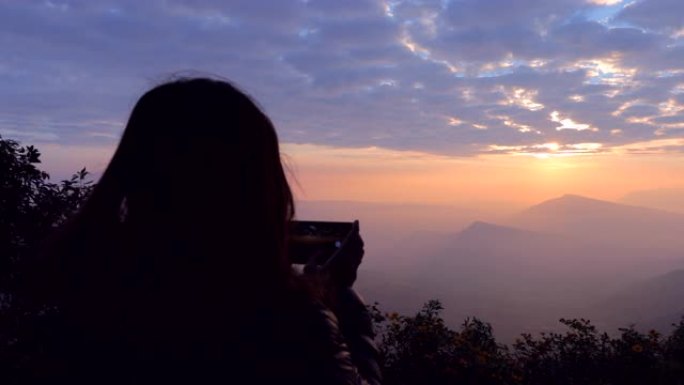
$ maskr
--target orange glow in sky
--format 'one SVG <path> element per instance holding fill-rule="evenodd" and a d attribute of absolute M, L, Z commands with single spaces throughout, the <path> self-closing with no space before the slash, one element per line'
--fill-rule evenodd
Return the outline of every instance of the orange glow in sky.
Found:
<path fill-rule="evenodd" d="M 348 200 L 392 202 L 450 203 L 504 201 L 528 204 L 569 193 L 584 195 L 600 199 L 615 200 L 632 191 L 653 188 L 680 187 L 684 185 L 684 156 L 668 154 L 639 154 L 609 153 L 569 156 L 540 156 L 536 154 L 529 156 L 512 154 L 484 155 L 473 157 L 450 157 L 414 152 L 395 151 L 376 148 L 336 148 L 322 146 L 285 144 L 283 149 L 285 160 L 294 176 L 293 181 L 298 198 L 308 200 Z"/>
<path fill-rule="evenodd" d="M 613 152 L 595 153 L 572 153 L 552 144 L 544 144 L 534 153 L 519 152 L 461 157 L 443 156 L 412 151 L 398 151 L 374 147 L 358 148 L 345 148 L 305 144 L 282 144 L 283 159 L 289 170 L 291 184 L 299 200 L 336 200 L 378 202 L 402 202 L 434 204 L 466 204 L 470 202 L 507 202 L 521 204 L 532 204 L 568 193 L 608 200 L 616 200 L 633 191 L 649 189 L 684 187 L 684 155 L 656 151 L 666 145 L 678 144 L 657 142 L 626 146 Z M 43 143 L 39 148 L 43 155 L 43 167 L 56 178 L 60 179 L 85 166 L 97 177 L 105 168 L 113 151 L 114 146 L 69 146 Z"/>

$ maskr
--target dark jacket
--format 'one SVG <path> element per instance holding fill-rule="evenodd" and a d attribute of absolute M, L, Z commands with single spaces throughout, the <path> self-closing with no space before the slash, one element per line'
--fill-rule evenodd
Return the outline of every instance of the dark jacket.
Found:
<path fill-rule="evenodd" d="M 370 317 L 362 300 L 350 287 L 337 292 L 333 311 L 303 292 L 285 293 L 270 303 L 243 306 L 226 311 L 205 311 L 208 307 L 203 304 L 187 303 L 187 299 L 177 298 L 177 307 L 173 304 L 150 307 L 150 303 L 161 302 L 140 300 L 137 306 L 130 305 L 130 296 L 124 312 L 117 304 L 97 304 L 86 310 L 81 304 L 75 313 L 66 308 L 65 314 L 55 316 L 45 322 L 37 337 L 42 341 L 40 359 L 24 374 L 22 383 L 123 384 L 179 383 L 190 384 L 308 384 L 371 385 L 380 384 L 380 373 Z"/>

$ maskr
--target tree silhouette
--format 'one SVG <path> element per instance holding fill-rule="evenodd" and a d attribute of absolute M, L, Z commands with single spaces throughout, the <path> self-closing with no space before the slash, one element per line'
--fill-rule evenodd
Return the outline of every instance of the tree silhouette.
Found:
<path fill-rule="evenodd" d="M 10 278 L 14 272 L 11 266 L 40 242 L 49 233 L 79 208 L 92 189 L 92 181 L 87 180 L 88 172 L 84 168 L 73 175 L 71 179 L 55 183 L 50 182 L 48 174 L 35 166 L 40 163 L 40 152 L 33 146 L 21 146 L 18 142 L 0 137 L 0 268 L 4 279 Z"/>
<path fill-rule="evenodd" d="M 30 348 L 18 336 L 18 327 L 29 322 L 29 316 L 15 306 L 17 302 L 15 284 L 20 277 L 20 262 L 37 247 L 54 228 L 62 223 L 79 208 L 92 190 L 93 184 L 85 168 L 74 174 L 70 179 L 55 183 L 51 182 L 48 174 L 37 167 L 40 162 L 40 152 L 33 146 L 22 146 L 16 141 L 0 137 L 0 374 L 0 382 L 7 384 L 12 372 L 24 361 L 31 358 Z"/>
<path fill-rule="evenodd" d="M 418 384 L 503 384 L 514 383 L 515 369 L 507 348 L 495 342 L 490 325 L 475 318 L 464 320 L 459 332 L 448 329 L 440 315 L 443 306 L 439 301 L 433 300 L 426 303 L 414 317 L 403 316 L 393 313 L 382 314 L 376 306 L 372 309 L 380 337 L 379 344 L 386 383 L 407 385 Z"/>
<path fill-rule="evenodd" d="M 414 317 L 380 312 L 377 304 L 371 308 L 380 337 L 379 344 L 386 385 L 445 384 L 606 385 L 657 384 L 684 385 L 684 319 L 674 326 L 672 334 L 666 338 L 654 331 L 642 334 L 632 327 L 621 329 L 618 337 L 611 338 L 608 334 L 599 332 L 589 321 L 584 319 L 560 320 L 568 329 L 565 333 L 543 333 L 537 337 L 525 333 L 510 347 L 497 344 L 490 325 L 477 319 L 466 319 L 459 331 L 449 329 L 440 316 L 441 304 L 434 300 L 428 302 Z"/>

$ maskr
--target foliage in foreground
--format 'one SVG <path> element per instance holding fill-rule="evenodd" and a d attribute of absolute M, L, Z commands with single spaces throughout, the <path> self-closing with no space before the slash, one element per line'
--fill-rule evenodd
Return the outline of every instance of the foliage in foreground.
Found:
<path fill-rule="evenodd" d="M 34 146 L 21 146 L 18 142 L 0 137 L 0 285 L 5 284 L 15 270 L 13 266 L 21 256 L 29 252 L 31 248 L 37 245 L 57 226 L 75 212 L 92 190 L 92 182 L 87 180 L 88 174 L 85 168 L 76 173 L 70 179 L 55 183 L 50 182 L 48 174 L 35 166 L 40 163 L 40 153 Z"/>
<path fill-rule="evenodd" d="M 17 309 L 13 286 L 19 278 L 20 269 L 19 265 L 23 258 L 35 248 L 58 226 L 74 213 L 92 191 L 93 184 L 87 180 L 88 172 L 83 168 L 69 179 L 56 183 L 51 182 L 48 174 L 37 167 L 40 162 L 40 153 L 34 146 L 21 146 L 18 142 L 0 137 L 0 383 L 7 383 L 6 379 L 20 362 L 31 358 L 32 353 L 23 352 L 21 347 L 23 342 L 18 340 L 18 328 L 30 319 L 29 315 Z"/>
<path fill-rule="evenodd" d="M 666 337 L 654 331 L 644 334 L 632 328 L 620 329 L 620 335 L 614 338 L 598 331 L 587 319 L 559 320 L 569 329 L 564 333 L 543 333 L 537 338 L 525 333 L 510 347 L 496 342 L 490 325 L 477 319 L 466 319 L 458 331 L 448 329 L 440 315 L 441 303 L 433 300 L 428 302 L 415 316 L 381 313 L 375 305 L 371 308 L 378 333 L 385 383 L 389 385 L 437 384 L 454 384 L 599 385 L 684 384 L 684 319 L 674 326 L 673 332 Z"/>

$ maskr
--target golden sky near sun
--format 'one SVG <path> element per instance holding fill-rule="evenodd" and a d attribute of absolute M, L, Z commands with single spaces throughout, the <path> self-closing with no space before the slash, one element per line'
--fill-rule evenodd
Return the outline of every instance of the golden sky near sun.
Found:
<path fill-rule="evenodd" d="M 414 152 L 395 151 L 376 148 L 337 148 L 321 146 L 285 144 L 282 148 L 297 184 L 295 190 L 299 199 L 324 200 L 351 200 L 392 202 L 459 203 L 473 201 L 505 201 L 530 204 L 568 193 L 579 194 L 601 199 L 615 200 L 632 191 L 655 188 L 684 186 L 684 156 L 668 154 L 641 154 L 637 155 L 612 153 L 546 158 L 505 154 L 455 158 Z"/>
<path fill-rule="evenodd" d="M 452 157 L 408 151 L 398 151 L 372 147 L 364 148 L 343 148 L 304 144 L 286 144 L 282 145 L 283 160 L 290 170 L 292 184 L 298 200 L 346 200 L 350 201 L 461 204 L 471 202 L 506 202 L 522 204 L 532 204 L 568 193 L 578 194 L 600 199 L 615 200 L 632 191 L 659 188 L 684 187 L 684 156 L 676 154 L 642 154 L 606 153 L 553 157 L 505 154 L 464 157 Z M 59 179 L 85 166 L 98 177 L 113 153 L 113 146 L 69 146 L 49 144 L 38 146 L 43 154 L 42 167 Z"/>

